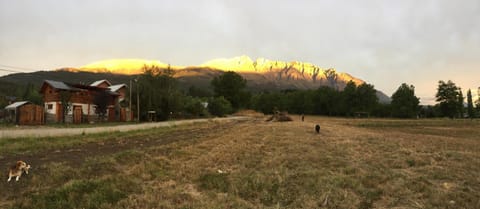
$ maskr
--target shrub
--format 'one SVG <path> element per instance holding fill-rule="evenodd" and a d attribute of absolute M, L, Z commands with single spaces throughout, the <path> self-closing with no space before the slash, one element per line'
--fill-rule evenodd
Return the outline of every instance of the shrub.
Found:
<path fill-rule="evenodd" d="M 194 117 L 204 116 L 208 116 L 208 112 L 202 100 L 198 98 L 190 97 L 186 97 L 184 100 L 184 109 L 186 113 Z"/>
<path fill-rule="evenodd" d="M 227 100 L 222 96 L 221 97 L 217 97 L 210 100 L 208 105 L 208 109 L 211 114 L 217 116 L 224 116 L 227 114 L 233 113 L 232 112 L 232 107 L 229 101 Z"/>

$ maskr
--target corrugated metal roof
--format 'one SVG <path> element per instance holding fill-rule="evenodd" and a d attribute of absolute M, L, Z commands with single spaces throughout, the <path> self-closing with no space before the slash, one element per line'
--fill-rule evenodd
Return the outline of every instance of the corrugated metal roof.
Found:
<path fill-rule="evenodd" d="M 54 88 L 56 89 L 69 90 L 73 90 L 75 89 L 69 86 L 63 82 L 56 81 L 50 80 L 45 80 L 45 82 L 46 82 Z"/>
<path fill-rule="evenodd" d="M 104 82 L 107 82 L 108 85 L 111 86 L 111 83 L 107 80 L 103 79 L 103 80 L 96 81 L 89 85 L 92 86 L 97 86 Z"/>
<path fill-rule="evenodd" d="M 115 96 L 119 96 L 120 94 L 116 92 L 109 91 L 105 91 L 109 94 Z"/>
<path fill-rule="evenodd" d="M 18 101 L 20 102 L 16 102 L 9 105 L 4 108 L 7 110 L 12 110 L 17 108 L 25 104 L 31 103 L 28 101 Z"/>
<path fill-rule="evenodd" d="M 121 88 L 127 85 L 123 84 L 117 84 L 119 85 L 114 85 L 107 87 L 111 90 L 109 91 L 115 92 L 119 90 Z"/>

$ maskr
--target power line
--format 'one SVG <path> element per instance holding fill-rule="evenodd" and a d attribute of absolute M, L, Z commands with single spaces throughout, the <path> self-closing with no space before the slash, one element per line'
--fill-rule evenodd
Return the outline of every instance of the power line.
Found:
<path fill-rule="evenodd" d="M 23 72 L 28 71 L 30 72 L 39 71 L 34 69 L 22 67 L 11 66 L 9 65 L 0 64 L 1 67 L 10 68 L 18 70 L 23 70 Z M 13 71 L 16 72 L 20 72 L 18 71 Z M 3 69 L 4 71 L 7 69 Z"/>
<path fill-rule="evenodd" d="M 26 73 L 23 71 L 12 70 L 4 69 L 0 68 L 0 71 L 8 72 L 19 73 Z"/>

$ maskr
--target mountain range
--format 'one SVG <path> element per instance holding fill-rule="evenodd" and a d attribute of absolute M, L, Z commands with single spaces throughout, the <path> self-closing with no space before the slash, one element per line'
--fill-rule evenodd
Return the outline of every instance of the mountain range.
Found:
<path fill-rule="evenodd" d="M 201 88 L 210 88 L 210 80 L 226 71 L 233 71 L 238 73 L 247 79 L 247 89 L 254 91 L 275 91 L 297 89 L 315 89 L 321 86 L 328 86 L 338 90 L 342 90 L 350 80 L 359 85 L 366 82 L 347 73 L 339 72 L 332 68 L 325 69 L 310 63 L 294 61 L 289 62 L 281 61 L 277 61 L 261 58 L 254 60 L 247 56 L 241 56 L 228 59 L 214 59 L 198 66 L 176 66 L 156 61 L 136 59 L 115 59 L 96 62 L 77 68 L 63 68 L 53 71 L 46 71 L 30 73 L 12 74 L 0 78 L 0 81 L 5 81 L 15 83 L 24 83 L 28 81 L 36 84 L 46 79 L 59 80 L 78 83 L 82 82 L 86 83 L 102 79 L 108 79 L 115 83 L 121 82 L 126 83 L 133 77 L 143 73 L 144 66 L 154 66 L 165 69 L 170 69 L 174 71 L 174 75 L 179 81 L 180 85 L 186 88 L 193 86 Z M 388 103 L 391 99 L 380 91 L 377 91 L 377 96 L 381 102 Z"/>
<path fill-rule="evenodd" d="M 332 87 L 342 89 L 345 83 L 351 80 L 359 85 L 365 82 L 346 73 L 338 72 L 334 68 L 324 69 L 310 63 L 294 61 L 290 62 L 278 61 L 274 61 L 263 58 L 259 58 L 254 61 L 248 56 L 241 56 L 228 59 L 214 59 L 198 66 L 191 66 L 187 67 L 179 66 L 173 66 L 157 61 L 133 59 L 129 59 L 117 60 L 119 59 L 100 61 L 86 65 L 77 69 L 69 68 L 66 70 L 77 72 L 111 73 L 116 74 L 133 75 L 143 73 L 143 66 L 156 66 L 160 68 L 169 68 L 176 71 L 175 76 L 179 78 L 193 76 L 201 76 L 200 71 L 233 71 L 243 75 L 250 81 L 254 81 L 262 76 L 264 81 L 277 84 L 279 88 L 291 87 L 303 89 L 308 88 L 314 88 L 323 85 L 329 85 Z"/>

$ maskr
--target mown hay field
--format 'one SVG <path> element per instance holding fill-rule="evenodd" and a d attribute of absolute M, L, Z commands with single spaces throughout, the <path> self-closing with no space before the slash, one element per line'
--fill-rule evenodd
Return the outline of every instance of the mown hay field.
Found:
<path fill-rule="evenodd" d="M 18 141 L 31 139 L 0 140 L 4 150 L 10 150 L 0 160 L 2 166 L 16 158 L 25 158 L 33 164 L 30 174 L 22 177 L 19 182 L 0 183 L 1 207 L 6 208 L 480 208 L 480 120 L 416 120 L 350 119 L 307 116 L 302 123 L 299 116 L 293 116 L 294 122 L 266 122 L 260 118 L 238 121 L 201 123 L 176 127 L 121 133 L 77 136 L 67 138 L 77 143 L 66 143 L 64 138 L 37 139 L 39 144 L 48 143 L 44 149 L 24 150 Z M 315 123 L 321 125 L 320 135 L 314 132 Z M 48 149 L 56 140 L 62 144 Z"/>

